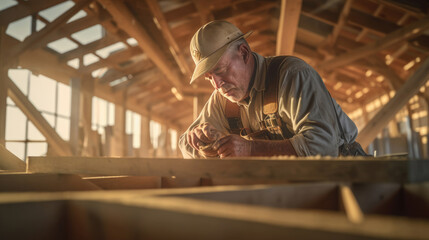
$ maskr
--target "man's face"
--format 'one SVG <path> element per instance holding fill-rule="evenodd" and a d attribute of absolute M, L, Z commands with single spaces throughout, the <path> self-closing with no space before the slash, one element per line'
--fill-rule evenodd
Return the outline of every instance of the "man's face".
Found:
<path fill-rule="evenodd" d="M 227 51 L 221 58 L 215 67 L 204 75 L 206 80 L 209 80 L 214 88 L 221 93 L 221 95 L 233 102 L 237 102 L 243 99 L 248 96 L 248 85 L 250 81 L 250 77 L 246 69 L 246 65 L 244 60 L 238 49 Z"/>

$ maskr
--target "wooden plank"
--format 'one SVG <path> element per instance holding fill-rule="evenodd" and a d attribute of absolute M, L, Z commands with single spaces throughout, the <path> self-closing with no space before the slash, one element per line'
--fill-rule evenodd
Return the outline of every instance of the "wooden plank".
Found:
<path fill-rule="evenodd" d="M 59 17 L 38 32 L 34 33 L 27 38 L 21 43 L 11 48 L 9 53 L 9 58 L 13 59 L 14 58 L 18 58 L 20 54 L 24 52 L 45 38 L 50 34 L 55 31 L 58 27 L 62 25 L 69 19 L 82 9 L 85 6 L 91 2 L 91 0 L 82 0 L 74 5 L 74 6 Z"/>
<path fill-rule="evenodd" d="M 0 145 L 0 169 L 3 170 L 11 170 L 24 172 L 26 169 L 26 164 L 20 159 L 10 152 L 1 144 Z"/>
<path fill-rule="evenodd" d="M 72 155 L 71 146 L 61 138 L 37 109 L 13 82 L 13 81 L 9 79 L 8 84 L 8 95 L 25 115 L 31 120 L 34 125 L 43 135 L 46 139 L 49 145 L 58 155 L 63 156 L 68 156 Z"/>
<path fill-rule="evenodd" d="M 110 12 L 114 19 L 121 28 L 131 36 L 135 38 L 138 42 L 140 47 L 148 56 L 154 63 L 165 75 L 167 80 L 175 87 L 181 92 L 184 84 L 181 78 L 182 78 L 164 55 L 159 47 L 152 39 L 149 34 L 139 22 L 135 18 L 129 9 L 125 5 L 125 4 L 119 1 L 105 0 L 98 0 L 105 8 L 106 10 Z"/>
<path fill-rule="evenodd" d="M 7 174 L 0 174 L 0 192 L 41 192 L 68 191 L 88 191 L 101 190 L 100 188 L 90 182 L 83 180 L 77 175 L 63 174 L 37 174 L 15 173 L 11 173 Z"/>
<path fill-rule="evenodd" d="M 365 222 L 358 224 L 350 223 L 344 215 L 327 211 L 303 211 L 292 209 L 282 209 L 258 206 L 186 199 L 178 197 L 154 198 L 149 197 L 125 201 L 121 203 L 86 201 L 74 201 L 69 204 L 73 229 L 72 234 L 78 234 L 80 239 L 92 239 L 102 232 L 108 236 L 125 238 L 137 235 L 147 239 L 282 239 L 286 237 L 292 239 L 427 239 L 428 227 L 427 221 L 415 219 L 390 218 L 375 216 L 368 217 Z M 89 231 L 81 231 L 85 228 Z"/>
<path fill-rule="evenodd" d="M 395 44 L 417 36 L 421 34 L 429 27 L 429 18 L 424 18 L 386 35 L 384 38 L 380 39 L 373 43 L 371 43 L 360 48 L 355 49 L 348 52 L 333 59 L 325 61 L 319 64 L 318 67 L 320 69 L 328 70 L 349 64 L 354 61 L 375 53 Z"/>
<path fill-rule="evenodd" d="M 412 97 L 419 91 L 420 87 L 424 85 L 427 81 L 429 76 L 429 58 L 427 58 L 419 67 L 414 73 L 402 86 L 402 87 L 389 102 L 380 109 L 377 113 L 365 126 L 360 132 L 358 136 L 357 140 L 364 148 L 368 146 L 380 131 L 395 117 L 396 113 L 406 105 L 411 97 Z"/>
<path fill-rule="evenodd" d="M 122 189 L 120 190 L 129 189 L 154 189 L 161 188 L 161 177 L 147 176 L 105 176 L 101 177 L 84 177 L 83 179 L 88 181 L 96 185 L 105 190 L 117 190 Z"/>
<path fill-rule="evenodd" d="M 281 3 L 280 14 L 279 25 L 277 33 L 277 38 L 276 55 L 291 55 L 294 53 L 294 49 L 296 40 L 296 37 L 301 9 L 302 1 L 300 0 L 282 0 Z"/>
<path fill-rule="evenodd" d="M 81 174 L 96 175 L 116 175 L 193 177 L 216 178 L 242 178 L 265 179 L 276 179 L 294 181 L 337 181 L 360 182 L 416 182 L 429 180 L 429 161 L 408 160 L 404 158 L 400 160 L 392 160 L 380 158 L 372 158 L 358 157 L 350 159 L 334 160 L 330 158 L 303 158 L 299 160 L 295 158 L 234 158 L 227 161 L 216 159 L 186 159 L 164 158 L 99 158 L 77 157 L 29 157 L 28 172 Z"/>

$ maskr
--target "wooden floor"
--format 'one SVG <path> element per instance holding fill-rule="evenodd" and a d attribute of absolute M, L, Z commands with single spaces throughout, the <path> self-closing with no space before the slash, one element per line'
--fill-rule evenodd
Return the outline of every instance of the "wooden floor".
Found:
<path fill-rule="evenodd" d="M 5 239 L 215 239 L 429 239 L 429 161 L 385 158 L 260 158 L 221 160 L 213 159 L 205 160 L 130 158 L 37 157 L 29 159 L 26 172 L 8 170 L 0 172 L 0 236 Z"/>

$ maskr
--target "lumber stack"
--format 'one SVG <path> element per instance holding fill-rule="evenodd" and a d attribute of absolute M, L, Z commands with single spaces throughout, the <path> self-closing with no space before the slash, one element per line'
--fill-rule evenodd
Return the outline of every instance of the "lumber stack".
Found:
<path fill-rule="evenodd" d="M 139 158 L 30 157 L 27 164 L 27 172 L 0 172 L 0 236 L 8 238 L 56 239 L 249 239 L 429 239 L 429 161 L 399 158 L 239 158 L 228 160 L 211 159 Z"/>

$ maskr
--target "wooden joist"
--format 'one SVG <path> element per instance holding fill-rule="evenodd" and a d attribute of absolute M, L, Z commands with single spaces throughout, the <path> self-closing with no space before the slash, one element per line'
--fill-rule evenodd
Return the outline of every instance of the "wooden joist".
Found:
<path fill-rule="evenodd" d="M 84 180 L 80 177 L 76 175 L 64 174 L 37 174 L 15 173 L 4 173 L 0 175 L 0 192 L 46 192 L 69 191 L 92 191 L 101 190 L 101 188 L 94 184 L 88 181 Z"/>
<path fill-rule="evenodd" d="M 349 64 L 354 61 L 368 56 L 395 44 L 417 36 L 421 34 L 429 27 L 429 18 L 425 18 L 420 20 L 406 26 L 387 35 L 383 38 L 362 47 L 350 51 L 333 59 L 325 61 L 321 63 L 317 66 L 319 69 L 328 70 L 332 69 Z"/>
<path fill-rule="evenodd" d="M 340 205 L 344 204 L 341 199 L 342 192 L 339 188 L 344 185 L 333 183 L 309 183 L 272 186 L 227 186 L 180 189 L 149 190 L 52 193 L 0 193 L 0 211 L 5 218 L 0 218 L 0 234 L 6 238 L 59 239 L 93 239 L 102 236 L 125 239 L 135 239 L 136 236 L 147 239 L 282 239 L 286 237 L 297 239 L 428 239 L 429 225 L 427 208 L 429 201 L 427 194 L 429 189 L 427 184 L 397 185 L 382 184 L 375 186 L 369 185 L 351 186 L 345 195 L 351 198 L 358 197 L 363 191 L 354 192 L 355 189 L 364 189 L 368 195 L 376 197 L 362 205 L 357 201 L 355 206 L 358 211 L 366 210 L 366 216 L 358 223 L 349 220 Z M 380 206 L 386 210 L 380 215 L 376 209 Z M 401 207 L 400 217 L 394 207 Z M 389 201 L 384 201 L 383 196 L 390 196 Z M 383 188 L 382 196 L 376 191 Z M 403 188 L 398 195 L 397 188 Z M 420 214 L 415 210 L 420 208 Z M 23 226 L 27 231 L 22 231 Z"/>
<path fill-rule="evenodd" d="M 5 26 L 6 26 L 12 22 L 18 20 L 22 18 L 30 15 L 30 16 L 42 10 L 53 6 L 64 1 L 65 0 L 46 0 L 42 1 L 33 0 L 29 1 L 21 2 L 19 4 L 9 8 L 2 11 L 0 11 L 0 25 Z"/>
<path fill-rule="evenodd" d="M 56 19 L 54 21 L 38 32 L 34 33 L 27 38 L 21 43 L 15 46 L 8 51 L 8 55 L 10 59 L 18 58 L 20 54 L 26 51 L 34 45 L 40 42 L 50 34 L 56 30 L 60 26 L 64 24 L 69 19 L 78 12 L 92 0 L 83 0 L 79 2 L 65 13 Z"/>
<path fill-rule="evenodd" d="M 266 179 L 278 179 L 294 181 L 340 181 L 363 182 L 412 182 L 429 180 L 429 161 L 405 160 L 407 159 L 394 160 L 375 158 L 356 158 L 340 160 L 333 160 L 329 158 L 312 159 L 276 158 L 236 158 L 227 160 L 211 159 L 189 159 L 159 158 L 155 159 L 147 158 L 99 158 L 77 157 L 29 157 L 28 172 L 43 173 L 63 173 L 97 175 L 119 175 L 152 176 L 200 177 L 211 178 L 243 178 Z"/>
<path fill-rule="evenodd" d="M 98 0 L 106 9 L 112 15 L 114 19 L 121 28 L 131 36 L 135 38 L 139 44 L 140 47 L 148 56 L 161 71 L 165 74 L 166 78 L 178 91 L 182 92 L 183 82 L 182 77 L 175 71 L 176 67 L 172 66 L 157 44 L 153 41 L 149 34 L 133 15 L 129 9 L 127 8 L 125 4 L 119 1 L 105 0 Z"/>

